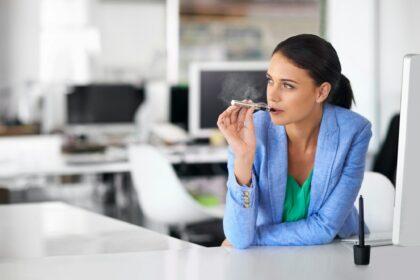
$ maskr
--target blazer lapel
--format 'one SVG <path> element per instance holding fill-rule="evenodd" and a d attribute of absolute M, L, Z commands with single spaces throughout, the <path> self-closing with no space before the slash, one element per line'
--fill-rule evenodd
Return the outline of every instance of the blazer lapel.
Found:
<path fill-rule="evenodd" d="M 282 220 L 283 205 L 284 203 L 287 179 L 288 162 L 287 143 L 287 135 L 284 126 L 276 125 L 270 122 L 268 133 L 267 158 L 268 158 L 268 176 L 270 199 L 273 221 L 273 223 L 280 223 Z"/>
<path fill-rule="evenodd" d="M 339 132 L 334 109 L 331 105 L 325 103 L 320 130 L 318 137 L 317 146 L 315 157 L 313 175 L 311 185 L 311 197 L 308 212 L 308 216 L 317 211 L 321 207 L 328 189 L 329 183 L 331 177 L 332 167 L 336 156 L 339 139 Z"/>

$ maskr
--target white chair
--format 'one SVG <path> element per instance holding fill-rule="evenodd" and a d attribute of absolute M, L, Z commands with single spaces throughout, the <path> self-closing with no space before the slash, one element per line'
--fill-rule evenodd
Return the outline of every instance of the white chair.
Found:
<path fill-rule="evenodd" d="M 390 180 L 382 174 L 373 172 L 365 172 L 361 188 L 359 194 L 363 196 L 364 202 L 364 214 L 365 222 L 371 233 L 379 233 L 392 232 L 393 220 L 393 214 L 395 191 L 394 187 Z M 355 206 L 358 210 L 358 199 L 355 200 Z"/>
<path fill-rule="evenodd" d="M 168 226 L 173 226 L 182 227 L 187 224 L 209 220 L 213 218 L 222 218 L 223 214 L 224 206 L 210 207 L 205 207 L 199 204 L 186 190 L 181 183 L 168 159 L 156 148 L 149 145 L 131 145 L 128 152 L 130 162 L 133 184 L 136 190 L 141 208 L 146 218 L 154 222 L 162 223 Z"/>

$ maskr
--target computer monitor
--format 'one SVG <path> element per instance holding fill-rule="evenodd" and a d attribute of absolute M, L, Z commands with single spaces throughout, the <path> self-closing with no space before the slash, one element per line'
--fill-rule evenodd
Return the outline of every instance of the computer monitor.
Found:
<path fill-rule="evenodd" d="M 217 117 L 229 106 L 232 99 L 236 99 L 241 100 L 246 99 L 250 99 L 256 102 L 266 102 L 266 73 L 268 66 L 268 62 L 201 62 L 190 65 L 189 83 L 190 87 L 189 102 L 189 132 L 193 137 L 200 138 L 208 138 L 217 130 Z"/>
<path fill-rule="evenodd" d="M 169 111 L 169 119 L 170 123 L 177 125 L 187 131 L 188 130 L 189 102 L 188 104 L 189 93 L 189 89 L 188 85 L 175 85 L 170 87 L 169 94 L 170 92 Z"/>
<path fill-rule="evenodd" d="M 418 163 L 420 156 L 420 131 L 419 127 L 420 113 L 419 107 L 420 103 L 420 55 L 408 55 L 404 57 L 403 66 L 402 92 L 401 101 L 400 123 L 396 181 L 396 191 L 394 211 L 393 230 L 393 243 L 399 245 L 407 246 L 412 245 L 420 245 L 420 205 L 419 200 L 420 196 L 419 177 L 418 175 L 419 171 Z"/>
<path fill-rule="evenodd" d="M 66 104 L 67 128 L 71 130 L 80 130 L 85 131 L 92 127 L 112 130 L 116 129 L 127 130 L 134 127 L 134 120 L 135 114 L 139 106 L 142 102 L 144 98 L 144 89 L 141 87 L 137 87 L 127 84 L 90 84 L 92 85 L 74 86 L 70 92 L 66 95 Z"/>

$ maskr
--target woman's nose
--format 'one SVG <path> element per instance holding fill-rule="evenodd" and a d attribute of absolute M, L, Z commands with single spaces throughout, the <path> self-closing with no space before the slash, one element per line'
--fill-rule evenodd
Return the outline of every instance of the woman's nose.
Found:
<path fill-rule="evenodd" d="M 280 98 L 273 98 L 269 97 L 268 100 L 269 101 L 276 103 L 280 101 Z"/>
<path fill-rule="evenodd" d="M 279 92 L 267 91 L 267 100 L 273 102 L 279 102 L 281 99 L 280 93 Z"/>

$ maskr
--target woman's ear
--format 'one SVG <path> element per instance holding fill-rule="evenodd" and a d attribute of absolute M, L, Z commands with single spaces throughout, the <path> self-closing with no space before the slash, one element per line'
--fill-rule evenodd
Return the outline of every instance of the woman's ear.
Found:
<path fill-rule="evenodd" d="M 316 98 L 316 102 L 319 103 L 323 103 L 328 97 L 331 90 L 331 84 L 327 82 L 323 82 L 318 88 L 318 90 Z"/>

